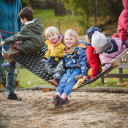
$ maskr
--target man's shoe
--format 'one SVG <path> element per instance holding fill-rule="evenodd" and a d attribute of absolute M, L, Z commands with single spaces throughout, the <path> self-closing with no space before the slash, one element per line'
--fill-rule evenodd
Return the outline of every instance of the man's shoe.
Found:
<path fill-rule="evenodd" d="M 60 98 L 58 103 L 54 105 L 56 106 L 54 107 L 62 107 L 63 105 L 67 105 L 69 102 L 68 98 L 66 96 L 66 99 L 64 99 Z"/>
<path fill-rule="evenodd" d="M 60 97 L 57 95 L 55 95 L 52 100 L 51 103 L 56 104 L 59 102 Z"/>
<path fill-rule="evenodd" d="M 23 98 L 17 97 L 17 95 L 13 93 L 10 93 L 7 98 L 8 99 L 13 100 L 17 100 L 21 101 L 22 99 Z"/>
<path fill-rule="evenodd" d="M 2 65 L 4 68 L 11 68 L 15 69 L 15 63 L 10 62 Z"/>
<path fill-rule="evenodd" d="M 60 81 L 56 78 L 49 80 L 49 83 L 55 86 L 56 88 L 58 86 L 59 82 Z"/>

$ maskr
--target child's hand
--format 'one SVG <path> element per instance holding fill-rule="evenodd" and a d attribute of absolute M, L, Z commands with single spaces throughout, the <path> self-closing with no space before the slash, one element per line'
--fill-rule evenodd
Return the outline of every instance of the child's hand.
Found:
<path fill-rule="evenodd" d="M 42 62 L 46 62 L 46 60 L 44 59 L 42 59 Z"/>
<path fill-rule="evenodd" d="M 83 79 L 86 80 L 88 79 L 88 76 L 84 75 L 86 76 L 83 76 Z"/>
<path fill-rule="evenodd" d="M 1 46 L 4 46 L 5 42 L 3 41 L 1 41 Z"/>
<path fill-rule="evenodd" d="M 103 75 L 105 76 L 104 77 L 108 75 L 107 73 Z"/>

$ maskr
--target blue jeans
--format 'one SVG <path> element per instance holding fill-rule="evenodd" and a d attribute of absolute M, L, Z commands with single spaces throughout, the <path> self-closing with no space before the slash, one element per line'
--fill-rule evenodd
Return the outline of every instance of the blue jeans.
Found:
<path fill-rule="evenodd" d="M 10 93 L 10 92 L 14 92 L 15 88 L 14 84 L 15 76 L 14 69 L 10 69 L 12 68 L 8 69 L 7 68 L 6 81 L 6 87 L 7 95 L 11 94 Z M 1 83 L 2 70 L 3 68 L 2 69 L 3 60 L 4 60 L 2 56 L 1 55 L 0 53 L 0 85 Z"/>
<path fill-rule="evenodd" d="M 65 93 L 67 97 L 70 93 L 71 93 L 72 89 L 76 83 L 75 76 L 76 78 L 76 76 L 81 74 L 81 69 L 77 68 L 73 69 L 67 69 L 66 72 L 62 77 L 56 90 L 56 92 L 59 92 L 60 94 Z"/>

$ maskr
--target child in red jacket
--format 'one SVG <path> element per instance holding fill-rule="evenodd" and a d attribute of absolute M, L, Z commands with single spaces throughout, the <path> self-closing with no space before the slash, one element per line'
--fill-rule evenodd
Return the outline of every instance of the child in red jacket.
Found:
<path fill-rule="evenodd" d="M 94 47 L 91 46 L 91 41 L 92 35 L 93 35 L 95 31 L 97 31 L 101 32 L 101 30 L 97 27 L 92 26 L 91 28 L 87 29 L 86 33 L 86 37 L 90 46 L 88 46 L 86 50 L 87 62 L 90 68 L 88 72 L 88 77 L 89 75 L 91 79 L 95 78 L 99 73 L 100 65 L 99 54 L 97 54 L 93 51 L 95 50 Z"/>
<path fill-rule="evenodd" d="M 87 47 L 86 51 L 87 61 L 88 65 L 90 68 L 88 71 L 87 75 L 92 79 L 96 77 L 99 73 L 100 69 L 100 65 L 99 54 L 96 54 L 95 51 L 94 47 L 91 46 L 91 41 L 92 35 L 93 35 L 95 31 L 97 31 L 101 32 L 102 31 L 98 28 L 93 26 L 91 28 L 87 29 L 85 37 L 87 38 L 89 46 Z M 76 76 L 76 81 L 78 81 L 74 87 L 73 89 L 75 89 L 79 87 L 83 82 L 86 82 L 82 79 L 82 75 L 78 75 L 80 76 Z"/>

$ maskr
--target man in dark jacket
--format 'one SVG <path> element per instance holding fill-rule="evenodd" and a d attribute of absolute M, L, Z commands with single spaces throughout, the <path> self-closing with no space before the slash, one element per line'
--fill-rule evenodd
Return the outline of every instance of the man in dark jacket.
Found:
<path fill-rule="evenodd" d="M 5 31 L 15 33 L 17 33 L 20 29 L 22 25 L 19 18 L 18 19 L 18 15 L 22 7 L 21 2 L 21 0 L 0 0 L 0 31 Z M 17 100 L 21 100 L 21 98 L 17 97 L 16 93 L 15 95 L 14 92 L 15 89 L 14 84 L 14 77 L 15 79 L 14 69 L 10 68 L 11 69 L 7 69 L 6 84 L 7 98 L 10 99 Z M 2 64 L 4 59 L 3 58 L 1 54 L 2 50 L 1 45 L 0 46 L 0 84 L 1 84 L 2 68 Z M 13 35 L 14 34 L 5 33 L 1 32 L 2 40 L 4 40 Z M 8 50 L 9 49 L 9 45 L 4 45 L 5 50 Z"/>

